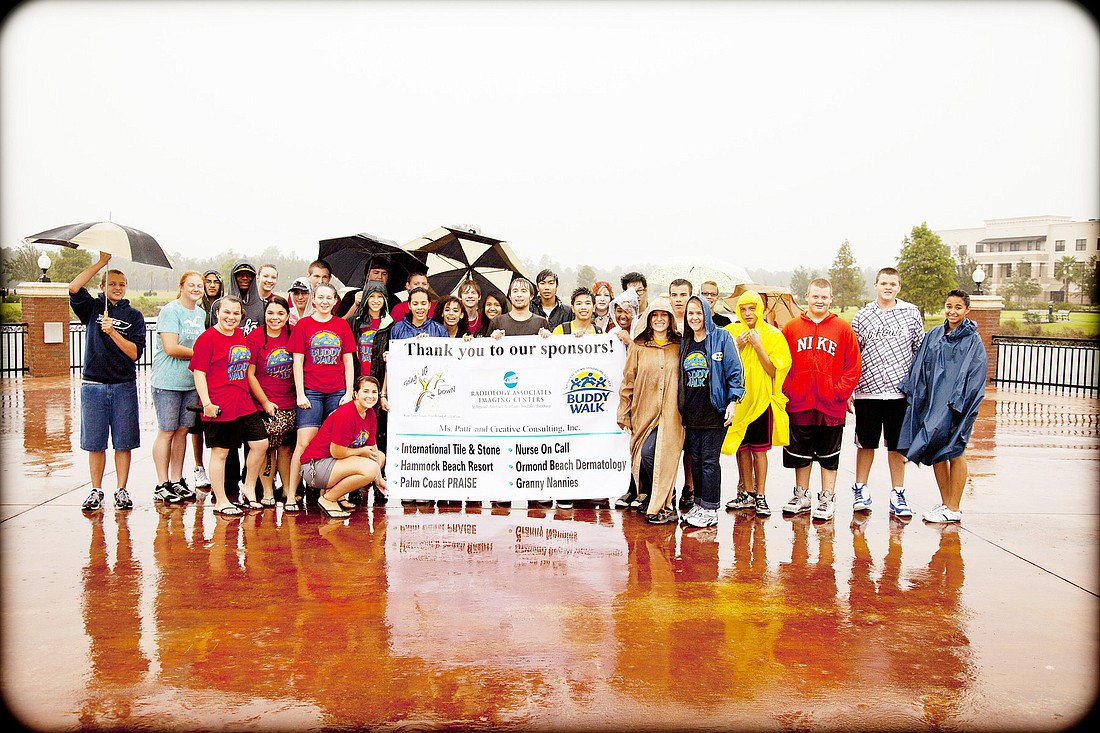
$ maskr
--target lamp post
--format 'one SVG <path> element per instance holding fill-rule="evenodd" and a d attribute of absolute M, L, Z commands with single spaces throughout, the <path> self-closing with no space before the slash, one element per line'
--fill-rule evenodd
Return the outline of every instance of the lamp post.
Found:
<path fill-rule="evenodd" d="M 42 273 L 38 281 L 41 282 L 52 282 L 46 273 L 52 263 L 51 260 L 46 252 L 42 252 L 37 259 L 37 266 L 41 269 Z"/>
<path fill-rule="evenodd" d="M 976 295 L 983 295 L 981 288 L 981 285 L 987 275 L 979 264 L 972 273 L 972 278 L 976 286 L 975 291 L 971 294 Z"/>

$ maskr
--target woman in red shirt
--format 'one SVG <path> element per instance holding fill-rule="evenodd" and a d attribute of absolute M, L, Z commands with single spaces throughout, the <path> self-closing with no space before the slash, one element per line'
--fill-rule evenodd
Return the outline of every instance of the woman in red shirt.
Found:
<path fill-rule="evenodd" d="M 372 483 L 384 495 L 388 493 L 386 483 L 381 473 L 386 458 L 376 445 L 377 417 L 375 411 L 379 396 L 379 383 L 374 377 L 367 375 L 357 378 L 353 401 L 341 406 L 327 418 L 302 454 L 300 474 L 306 487 L 319 491 L 318 504 L 328 516 L 339 518 L 351 516 L 344 508 L 343 497 L 352 491 L 364 488 Z"/>
<path fill-rule="evenodd" d="M 236 450 L 246 441 L 250 449 L 246 461 L 246 478 L 241 490 L 242 506 L 252 509 L 262 509 L 262 505 L 255 500 L 254 489 L 268 447 L 267 432 L 249 392 L 247 372 L 251 359 L 251 352 L 243 332 L 237 328 L 242 319 L 243 303 L 237 296 L 223 296 L 218 304 L 217 323 L 199 336 L 195 341 L 189 367 L 194 374 L 196 390 L 202 407 L 202 417 L 206 441 L 211 450 L 209 473 L 212 488 L 216 498 L 215 513 L 230 516 L 241 515 L 243 510 L 228 499 L 224 486 L 225 461 L 230 450 Z"/>
<path fill-rule="evenodd" d="M 352 401 L 356 346 L 355 337 L 347 321 L 334 315 L 333 311 L 338 301 L 336 288 L 328 283 L 318 283 L 314 290 L 313 299 L 314 313 L 297 321 L 288 346 L 293 358 L 293 371 L 297 410 L 297 430 L 296 445 L 291 459 L 290 472 L 293 484 L 286 488 L 285 510 L 293 511 L 297 509 L 297 477 L 300 470 L 302 452 L 318 432 L 324 420 L 340 406 Z"/>
<path fill-rule="evenodd" d="M 263 493 L 260 503 L 265 507 L 275 507 L 274 476 L 277 469 L 285 491 L 290 482 L 290 468 L 296 422 L 296 400 L 292 369 L 293 361 L 288 347 L 291 329 L 288 323 L 290 309 L 288 301 L 278 296 L 272 296 L 265 306 L 265 326 L 252 331 L 246 339 L 252 354 L 248 372 L 248 380 L 253 398 L 261 408 L 269 445 L 264 469 L 260 476 Z"/>

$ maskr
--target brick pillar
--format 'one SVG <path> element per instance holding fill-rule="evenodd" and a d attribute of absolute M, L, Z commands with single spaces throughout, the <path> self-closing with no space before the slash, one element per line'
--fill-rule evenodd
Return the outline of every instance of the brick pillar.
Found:
<path fill-rule="evenodd" d="M 971 295 L 971 310 L 969 316 L 976 324 L 988 357 L 987 384 L 995 377 L 997 366 L 997 353 L 992 341 L 992 337 L 999 333 L 1001 312 L 1004 307 L 1004 301 L 1001 296 L 989 295 Z"/>
<path fill-rule="evenodd" d="M 16 292 L 21 298 L 23 320 L 29 325 L 24 345 L 24 363 L 29 377 L 66 376 L 70 374 L 70 336 L 69 329 L 70 317 L 68 283 L 25 282 L 16 286 Z"/>

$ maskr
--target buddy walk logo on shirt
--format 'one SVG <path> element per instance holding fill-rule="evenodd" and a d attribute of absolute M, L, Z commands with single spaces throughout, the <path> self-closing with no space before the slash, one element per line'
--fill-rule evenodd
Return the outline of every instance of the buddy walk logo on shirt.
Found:
<path fill-rule="evenodd" d="M 235 345 L 230 348 L 227 372 L 227 380 L 231 382 L 246 379 L 247 369 L 251 359 L 251 354 L 250 350 L 247 346 Z"/>
<path fill-rule="evenodd" d="M 706 354 L 700 351 L 692 351 L 685 357 L 683 365 L 685 371 L 687 375 L 687 387 L 700 387 L 705 386 L 709 370 Z"/>
<path fill-rule="evenodd" d="M 341 342 L 339 337 L 331 331 L 323 330 L 312 335 L 309 346 L 311 362 L 318 365 L 338 365 L 341 349 Z"/>
<path fill-rule="evenodd" d="M 279 347 L 272 350 L 268 355 L 265 365 L 266 372 L 269 377 L 288 380 L 292 378 L 293 357 L 285 348 Z"/>

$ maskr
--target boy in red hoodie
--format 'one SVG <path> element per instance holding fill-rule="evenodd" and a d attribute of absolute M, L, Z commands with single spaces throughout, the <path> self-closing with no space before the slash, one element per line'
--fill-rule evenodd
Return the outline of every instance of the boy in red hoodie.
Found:
<path fill-rule="evenodd" d="M 790 444 L 783 449 L 783 465 L 795 469 L 794 497 L 783 508 L 783 514 L 799 514 L 812 510 L 808 486 L 813 461 L 818 461 L 821 473 L 821 490 L 810 517 L 820 520 L 832 520 L 835 510 L 834 491 L 848 400 L 855 388 L 861 372 L 861 360 L 857 337 L 849 324 L 830 312 L 832 297 L 831 284 L 826 278 L 811 280 L 807 290 L 808 311 L 785 325 L 782 330 L 791 350 L 792 364 L 782 390 L 788 398 L 787 411 L 790 418 Z"/>

